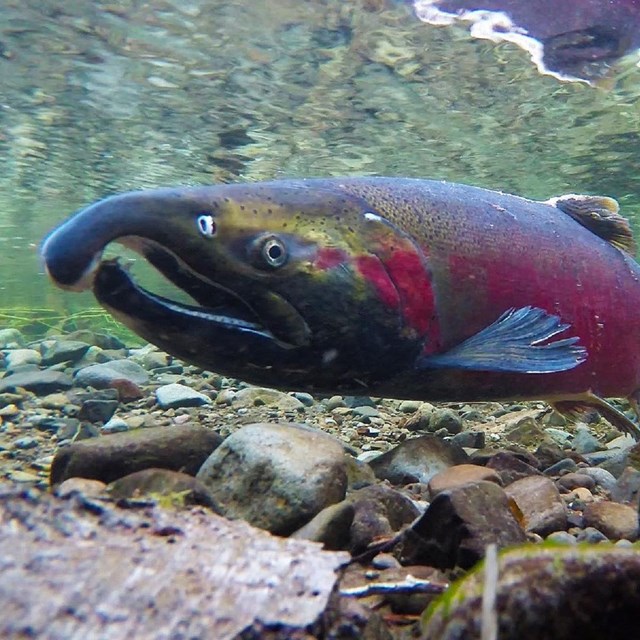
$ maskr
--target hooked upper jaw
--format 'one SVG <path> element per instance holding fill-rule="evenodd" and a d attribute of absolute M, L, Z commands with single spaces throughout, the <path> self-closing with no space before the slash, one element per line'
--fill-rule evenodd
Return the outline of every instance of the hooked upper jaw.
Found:
<path fill-rule="evenodd" d="M 106 199 L 79 212 L 49 235 L 41 251 L 48 274 L 59 287 L 75 290 L 90 288 L 99 302 L 134 332 L 174 355 L 228 375 L 273 385 L 313 388 L 303 380 L 308 373 L 315 389 L 360 388 L 353 380 L 386 374 L 398 361 L 399 351 L 418 352 L 421 339 L 404 335 L 398 329 L 402 322 L 398 308 L 380 296 L 394 284 L 372 287 L 363 274 L 378 257 L 366 253 L 366 247 L 344 245 L 339 249 L 347 204 L 354 210 L 353 226 L 365 220 L 357 203 L 347 202 L 346 196 L 323 189 L 308 189 L 305 183 L 288 186 L 227 185 L 135 192 Z M 101 259 L 104 248 L 114 240 L 138 252 L 165 277 L 193 299 L 194 305 L 184 304 L 157 295 L 137 285 L 117 261 Z M 343 217 L 339 222 L 327 224 L 336 217 L 331 197 L 340 201 Z M 372 277 L 379 286 L 385 270 L 380 263 Z M 353 250 L 364 253 L 363 261 L 351 260 Z M 321 374 L 309 372 L 320 366 Z"/>

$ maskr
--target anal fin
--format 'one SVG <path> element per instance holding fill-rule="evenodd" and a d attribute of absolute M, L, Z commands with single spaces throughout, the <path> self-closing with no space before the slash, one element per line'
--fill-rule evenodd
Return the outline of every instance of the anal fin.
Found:
<path fill-rule="evenodd" d="M 550 404 L 560 413 L 574 417 L 580 417 L 586 410 L 595 410 L 610 423 L 624 433 L 628 434 L 638 442 L 640 439 L 640 426 L 605 400 L 589 392 L 568 398 L 550 401 Z"/>

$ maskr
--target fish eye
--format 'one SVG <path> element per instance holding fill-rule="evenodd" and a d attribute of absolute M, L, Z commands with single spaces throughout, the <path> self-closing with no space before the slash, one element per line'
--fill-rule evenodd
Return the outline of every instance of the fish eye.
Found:
<path fill-rule="evenodd" d="M 199 230 L 201 234 L 207 237 L 215 237 L 217 229 L 215 221 L 212 215 L 208 214 L 200 214 L 197 219 L 197 225 Z"/>
<path fill-rule="evenodd" d="M 286 263 L 288 256 L 286 247 L 283 241 L 279 238 L 275 236 L 269 236 L 259 240 L 259 250 L 260 264 L 255 266 L 266 266 L 272 268 L 278 268 Z"/>

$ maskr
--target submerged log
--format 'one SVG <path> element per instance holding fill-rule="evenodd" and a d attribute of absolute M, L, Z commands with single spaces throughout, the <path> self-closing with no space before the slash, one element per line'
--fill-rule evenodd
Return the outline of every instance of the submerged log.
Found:
<path fill-rule="evenodd" d="M 315 637 L 314 629 L 326 627 L 326 610 L 338 577 L 337 570 L 349 559 L 346 553 L 324 552 L 317 543 L 275 537 L 239 521 L 231 522 L 199 507 L 185 512 L 168 512 L 153 506 L 142 510 L 124 510 L 100 499 L 78 496 L 64 501 L 32 489 L 27 490 L 5 484 L 0 488 L 0 638 L 104 639 L 213 638 L 223 640 L 238 637 Z"/>

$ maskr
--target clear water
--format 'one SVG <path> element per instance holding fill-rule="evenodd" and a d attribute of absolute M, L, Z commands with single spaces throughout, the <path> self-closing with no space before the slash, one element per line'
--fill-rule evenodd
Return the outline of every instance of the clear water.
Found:
<path fill-rule="evenodd" d="M 566 192 L 602 193 L 616 197 L 640 233 L 640 174 L 638 164 L 640 121 L 640 72 L 634 58 L 621 61 L 596 87 L 540 75 L 526 53 L 511 44 L 473 40 L 465 28 L 428 26 L 415 17 L 410 3 L 381 0 L 235 0 L 158 0 L 110 2 L 91 0 L 2 0 L 0 10 L 0 328 L 32 315 L 65 314 L 96 306 L 89 295 L 65 294 L 47 283 L 37 257 L 37 247 L 45 233 L 79 207 L 113 192 L 162 185 L 261 180 L 275 177 L 368 174 L 444 178 L 542 199 Z"/>

